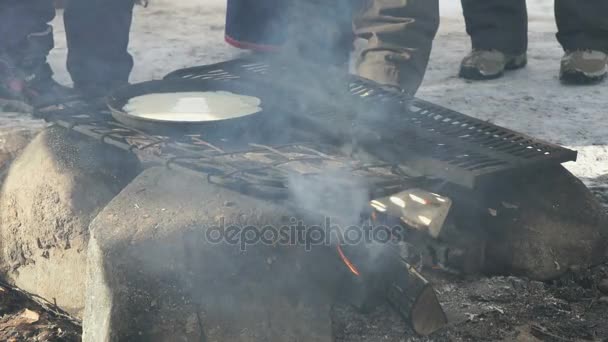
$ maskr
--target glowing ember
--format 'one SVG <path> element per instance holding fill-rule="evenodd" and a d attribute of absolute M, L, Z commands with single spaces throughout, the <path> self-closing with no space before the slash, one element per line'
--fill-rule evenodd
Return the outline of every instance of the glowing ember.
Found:
<path fill-rule="evenodd" d="M 424 225 L 429 226 L 431 224 L 432 220 L 429 218 L 425 216 L 419 215 L 418 218 Z"/>
<path fill-rule="evenodd" d="M 405 208 L 406 206 L 406 202 L 401 198 L 395 196 L 391 196 L 390 199 L 391 202 L 396 205 L 402 208 Z"/>
<path fill-rule="evenodd" d="M 342 249 L 340 245 L 338 245 L 337 248 L 339 254 L 342 260 L 352 273 L 356 275 L 356 276 L 360 276 L 360 274 L 356 266 L 347 258 Z"/>
<path fill-rule="evenodd" d="M 378 217 L 376 213 L 377 212 L 372 212 L 371 215 L 371 220 L 375 222 L 376 220 L 377 222 Z"/>
<path fill-rule="evenodd" d="M 427 203 L 428 202 L 424 199 L 420 197 L 413 194 L 409 194 L 409 196 L 412 200 L 421 204 L 426 205 Z"/>
<path fill-rule="evenodd" d="M 370 203 L 372 207 L 373 207 L 377 210 L 381 212 L 386 212 L 387 210 L 386 205 L 381 202 L 376 200 L 372 200 Z"/>

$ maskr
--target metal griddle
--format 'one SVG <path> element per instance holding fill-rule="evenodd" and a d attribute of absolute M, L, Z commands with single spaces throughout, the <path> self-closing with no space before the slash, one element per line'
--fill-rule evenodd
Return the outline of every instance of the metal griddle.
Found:
<path fill-rule="evenodd" d="M 365 144 L 368 152 L 382 158 L 388 163 L 406 165 L 426 176 L 435 177 L 469 188 L 474 188 L 497 181 L 506 181 L 562 163 L 576 160 L 577 152 L 466 115 L 401 93 L 384 89 L 372 82 L 355 76 L 344 77 L 327 70 L 321 70 L 315 75 L 323 75 L 323 79 L 340 79 L 339 83 L 348 84 L 348 99 L 338 97 L 334 103 L 326 103 L 305 115 L 314 121 L 325 120 L 326 126 L 319 125 L 318 129 L 322 131 L 326 127 L 348 127 L 350 123 L 341 112 L 351 111 L 353 102 L 361 110 L 369 111 L 367 126 L 382 129 L 401 130 L 398 136 L 387 136 L 374 137 L 373 129 L 356 136 L 358 140 Z M 182 69 L 168 74 L 165 80 L 211 80 L 232 83 L 267 82 L 278 88 L 290 88 L 295 96 L 305 96 L 316 86 L 309 75 L 287 77 L 289 65 L 251 59 L 230 61 L 213 65 Z M 374 116 L 381 118 L 373 121 Z"/>
<path fill-rule="evenodd" d="M 264 126 L 269 118 L 272 106 L 272 98 L 266 97 L 258 90 L 246 84 L 242 84 L 193 80 L 165 80 L 161 81 L 152 81 L 126 86 L 116 90 L 107 98 L 107 104 L 115 120 L 129 127 L 148 132 L 175 136 L 187 133 L 203 133 L 227 137 L 234 137 L 242 135 L 246 131 L 254 131 Z M 227 91 L 237 94 L 259 97 L 262 101 L 262 111 L 236 118 L 211 121 L 173 121 L 145 118 L 127 113 L 123 109 L 130 99 L 139 96 L 157 93 L 192 92 L 203 92 L 206 91 Z"/>
<path fill-rule="evenodd" d="M 569 161 L 576 160 L 577 152 L 500 127 L 407 95 L 383 89 L 376 84 L 351 75 L 346 82 L 340 79 L 351 101 L 344 105 L 344 97 L 334 97 L 331 103 L 314 102 L 315 106 L 298 107 L 293 97 L 306 97 L 310 83 L 305 79 L 275 77 L 276 74 L 287 74 L 285 65 L 242 59 L 211 65 L 179 70 L 168 75 L 163 82 L 164 89 L 175 89 L 168 85 L 173 84 L 181 90 L 185 84 L 211 86 L 215 89 L 228 89 L 262 98 L 264 110 L 262 114 L 250 124 L 238 124 L 231 135 L 242 139 L 244 151 L 251 142 L 271 147 L 306 142 L 320 143 L 345 142 L 338 135 L 351 132 L 350 118 L 341 114 L 354 110 L 370 114 L 370 126 L 382 124 L 383 120 L 373 120 L 376 108 L 382 108 L 382 115 L 390 118 L 393 129 L 401 128 L 403 133 L 390 139 L 368 133 L 354 136 L 360 142 L 365 143 L 366 151 L 379 157 L 378 163 L 407 170 L 408 175 L 428 177 L 473 189 L 482 185 L 509 182 L 531 173 Z M 195 135 L 226 152 L 223 138 L 228 134 L 217 126 L 199 127 L 180 125 L 178 129 L 154 126 L 162 131 L 168 130 L 170 134 L 147 131 L 137 123 L 133 126 L 108 119 L 104 110 L 77 103 L 67 103 L 59 108 L 46 108 L 36 114 L 48 120 L 109 142 L 116 140 L 116 144 L 125 149 L 142 148 L 124 140 L 127 135 L 149 142 L 142 147 L 188 140 L 183 155 L 166 154 L 167 160 L 177 160 L 197 148 L 187 137 Z M 127 98 L 149 87 L 157 89 L 159 83 L 148 83 L 129 90 L 110 99 L 113 108 L 121 108 Z M 308 131 L 308 140 L 294 133 Z M 348 158 L 359 159 L 357 151 L 353 150 Z M 292 132 L 284 132 L 286 126 L 299 128 Z M 334 77 L 327 69 L 324 76 L 329 79 Z M 272 98 L 281 99 L 281 103 L 272 103 Z M 213 132 L 220 132 L 214 139 Z M 113 115 L 120 115 L 118 110 Z"/>

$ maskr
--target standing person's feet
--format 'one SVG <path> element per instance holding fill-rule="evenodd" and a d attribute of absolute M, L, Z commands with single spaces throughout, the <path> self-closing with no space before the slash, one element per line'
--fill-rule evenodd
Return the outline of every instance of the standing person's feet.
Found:
<path fill-rule="evenodd" d="M 4 107 L 8 107 L 14 110 L 30 111 L 34 107 L 39 107 L 64 101 L 64 100 L 75 97 L 75 93 L 69 88 L 59 84 L 52 77 L 52 72 L 50 66 L 46 64 L 41 65 L 35 73 L 28 74 L 16 68 L 8 59 L 4 59 L 0 57 L 0 106 Z"/>
<path fill-rule="evenodd" d="M 560 80 L 565 83 L 574 84 L 593 84 L 602 81 L 606 76 L 608 72 L 608 54 L 604 52 L 591 50 L 578 50 L 574 51 L 567 51 L 561 61 L 560 76 Z"/>
<path fill-rule="evenodd" d="M 77 97 L 77 94 L 70 88 L 60 84 L 54 80 L 50 66 L 47 64 L 42 67 L 38 73 L 28 76 L 24 81 L 24 96 L 28 103 L 35 108 L 63 102 Z"/>
<path fill-rule="evenodd" d="M 412 75 L 403 71 L 407 69 L 405 65 L 410 62 L 410 56 L 406 53 L 397 53 L 390 51 L 385 51 L 379 50 L 377 51 L 370 51 L 363 54 L 357 62 L 356 70 L 358 76 L 374 81 L 382 85 L 392 89 L 405 92 L 412 95 L 416 92 L 421 79 L 413 80 L 419 75 Z M 414 85 L 409 84 L 414 83 Z"/>
<path fill-rule="evenodd" d="M 525 67 L 527 63 L 527 58 L 526 53 L 515 55 L 506 54 L 497 50 L 491 50 L 473 49 L 462 61 L 460 68 L 459 77 L 471 80 L 484 80 L 495 79 L 503 76 L 505 70 L 513 70 Z"/>
<path fill-rule="evenodd" d="M 115 82 L 97 83 L 92 82 L 82 83 L 78 83 L 74 84 L 74 89 L 77 94 L 83 99 L 89 102 L 94 103 L 100 102 L 105 102 L 106 97 L 112 94 L 112 92 L 118 89 L 129 85 L 129 82 L 119 81 L 113 81 Z"/>

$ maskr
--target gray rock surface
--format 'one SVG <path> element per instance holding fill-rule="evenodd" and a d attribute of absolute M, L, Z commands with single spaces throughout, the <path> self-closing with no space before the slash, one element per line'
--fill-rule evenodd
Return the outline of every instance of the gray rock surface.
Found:
<path fill-rule="evenodd" d="M 601 291 L 605 294 L 608 294 L 608 278 L 604 279 L 599 283 L 598 288 Z"/>
<path fill-rule="evenodd" d="M 89 223 L 95 216 L 128 182 L 138 170 L 138 162 L 131 156 L 107 147 L 101 148 L 97 142 L 75 137 L 62 128 L 52 127 L 43 131 L 30 143 L 9 168 L 0 195 L 0 275 L 9 282 L 29 292 L 38 295 L 79 317 L 83 312 L 86 265 L 86 253 Z"/>
<path fill-rule="evenodd" d="M 217 226 L 222 232 L 232 225 L 261 227 L 287 225 L 292 213 L 282 206 L 250 197 L 207 183 L 205 178 L 187 175 L 164 168 L 152 168 L 145 171 L 110 202 L 91 224 L 91 238 L 89 243 L 87 300 L 84 321 L 84 341 L 224 341 L 331 341 L 330 301 L 328 296 L 331 288 L 317 279 L 331 279 L 332 272 L 324 272 L 328 262 L 319 259 L 324 253 L 306 253 L 302 248 L 294 246 L 258 244 L 247 246 L 246 250 L 226 241 L 215 243 L 205 236 Z"/>
<path fill-rule="evenodd" d="M 4 179 L 12 162 L 38 133 L 41 129 L 34 127 L 8 127 L 4 128 L 0 128 L 0 180 Z"/>
<path fill-rule="evenodd" d="M 604 262 L 608 257 L 608 216 L 596 198 L 583 183 L 564 168 L 559 167 L 547 170 L 539 170 L 537 174 L 528 176 L 518 184 L 504 184 L 497 187 L 494 199 L 496 206 L 488 209 L 489 213 L 484 226 L 487 227 L 488 241 L 486 250 L 490 268 L 502 270 L 503 273 L 522 275 L 537 280 L 546 280 L 553 279 L 565 273 L 571 268 L 581 269 Z"/>

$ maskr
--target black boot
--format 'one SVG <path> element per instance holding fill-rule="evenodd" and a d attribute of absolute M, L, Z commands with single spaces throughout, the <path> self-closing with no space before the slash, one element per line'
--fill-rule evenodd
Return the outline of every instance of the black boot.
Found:
<path fill-rule="evenodd" d="M 39 107 L 64 101 L 74 96 L 70 88 L 65 87 L 54 81 L 52 71 L 46 60 L 48 53 L 53 48 L 53 34 L 51 26 L 46 25 L 43 31 L 29 33 L 23 41 L 13 46 L 10 50 L 6 50 L 0 54 L 0 103 L 15 105 L 19 109 L 30 107 Z"/>
<path fill-rule="evenodd" d="M 6 110 L 12 110 L 23 111 L 25 104 L 22 98 L 22 94 L 24 87 L 24 83 L 22 79 L 16 75 L 16 71 L 12 62 L 5 56 L 0 55 L 0 111 L 3 111 L 5 107 L 10 107 Z"/>
<path fill-rule="evenodd" d="M 129 83 L 124 81 L 113 81 L 115 82 L 97 83 L 74 83 L 74 91 L 83 99 L 91 102 L 102 101 L 115 90 L 125 86 L 129 85 Z"/>
<path fill-rule="evenodd" d="M 0 57 L 0 106 L 13 110 L 28 111 L 32 109 L 66 101 L 75 97 L 75 93 L 72 89 L 59 84 L 52 77 L 52 72 L 50 66 L 46 63 L 39 66 L 35 72 L 28 73 L 15 67 L 5 58 Z"/>
<path fill-rule="evenodd" d="M 36 73 L 30 75 L 26 78 L 24 92 L 25 97 L 30 104 L 34 107 L 41 107 L 57 103 L 61 103 L 75 98 L 76 94 L 71 88 L 61 85 L 53 79 L 51 69 L 49 65 L 46 63 L 39 67 Z"/>

